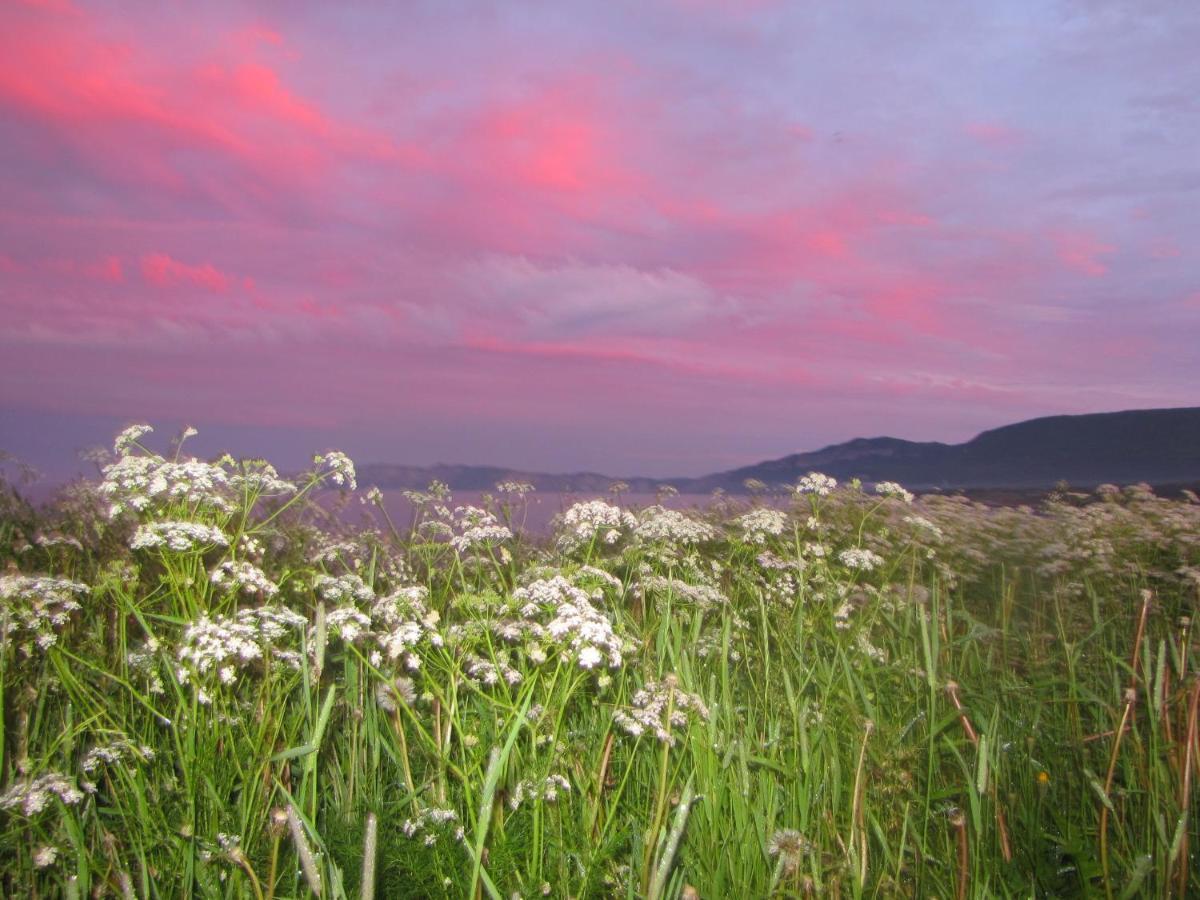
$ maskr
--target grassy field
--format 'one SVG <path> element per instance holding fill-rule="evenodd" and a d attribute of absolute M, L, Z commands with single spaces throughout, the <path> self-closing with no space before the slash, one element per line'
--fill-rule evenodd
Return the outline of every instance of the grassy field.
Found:
<path fill-rule="evenodd" d="M 955 497 L 913 498 L 897 485 L 840 485 L 814 474 L 793 487 L 790 506 L 718 499 L 702 514 L 592 500 L 569 508 L 548 537 L 519 532 L 527 486 L 505 483 L 480 507 L 458 507 L 438 484 L 417 497 L 414 521 L 389 521 L 379 492 L 356 489 L 352 462 L 336 452 L 316 458 L 311 473 L 289 482 L 263 461 L 197 461 L 137 428 L 123 432 L 97 481 L 76 483 L 52 505 L 33 510 L 9 484 L 0 503 L 0 700 L 0 890 L 5 896 L 76 897 L 888 897 L 1197 897 L 1200 662 L 1192 632 L 1200 581 L 1200 505 L 1193 494 L 1166 501 L 1139 487 L 1058 494 L 1037 508 L 992 508 Z M 347 492 L 334 514 L 310 498 L 333 487 Z"/>

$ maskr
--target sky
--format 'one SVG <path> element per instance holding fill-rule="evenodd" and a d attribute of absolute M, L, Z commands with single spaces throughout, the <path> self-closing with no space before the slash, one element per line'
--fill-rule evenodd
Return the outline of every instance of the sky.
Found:
<path fill-rule="evenodd" d="M 8 0 L 0 5 L 0 447 L 52 473 L 129 422 L 151 422 L 165 438 L 186 423 L 201 429 L 191 451 L 265 455 L 285 467 L 334 447 L 362 462 L 495 464 L 537 470 L 661 476 L 707 473 L 865 435 L 962 442 L 984 429 L 1040 415 L 1200 404 L 1200 6 L 1189 0 L 1007 0 L 1003 3 L 632 0 L 520 2 L 93 2 Z"/>

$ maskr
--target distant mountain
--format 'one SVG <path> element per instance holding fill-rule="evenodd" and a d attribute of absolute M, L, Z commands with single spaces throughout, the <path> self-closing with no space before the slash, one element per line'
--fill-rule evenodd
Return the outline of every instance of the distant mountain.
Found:
<path fill-rule="evenodd" d="M 376 485 L 382 488 L 423 490 L 434 480 L 440 481 L 457 490 L 476 491 L 493 491 L 498 483 L 506 481 L 530 483 L 540 492 L 555 493 L 605 493 L 614 482 L 622 481 L 629 485 L 629 491 L 635 493 L 652 493 L 661 485 L 678 483 L 687 479 L 653 479 L 640 477 L 620 478 L 590 472 L 559 474 L 538 473 L 497 467 L 441 464 L 425 467 L 388 464 L 367 464 L 358 466 L 358 482 L 364 486 Z"/>
<path fill-rule="evenodd" d="M 621 478 L 633 493 L 649 493 L 666 483 L 685 493 L 706 493 L 719 488 L 731 493 L 745 493 L 744 481 L 752 478 L 772 486 L 791 483 L 813 470 L 844 480 L 857 477 L 866 482 L 890 480 L 918 490 L 970 488 L 1048 488 L 1063 480 L 1076 487 L 1092 487 L 1104 482 L 1170 484 L 1200 481 L 1200 408 L 1177 408 L 1038 418 L 986 431 L 965 443 L 914 442 L 890 437 L 860 438 L 808 452 L 696 478 Z M 604 492 L 616 478 L 594 473 L 555 475 L 470 466 L 415 467 L 388 465 L 360 466 L 360 481 L 386 488 L 422 488 L 435 478 L 461 490 L 489 490 L 502 480 L 528 481 L 543 492 Z"/>

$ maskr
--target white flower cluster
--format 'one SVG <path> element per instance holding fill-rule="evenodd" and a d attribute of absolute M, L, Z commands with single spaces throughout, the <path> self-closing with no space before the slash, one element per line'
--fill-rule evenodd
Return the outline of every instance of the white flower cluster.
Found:
<path fill-rule="evenodd" d="M 269 654 L 295 668 L 300 667 L 300 655 L 294 651 L 278 650 L 273 647 L 291 632 L 305 628 L 307 621 L 304 617 L 283 607 L 261 607 L 240 610 L 233 616 L 203 617 L 185 630 L 178 654 L 181 665 L 176 672 L 181 685 L 196 677 L 215 672 L 220 683 L 227 685 L 236 681 L 240 670 L 248 668 Z M 212 699 L 200 688 L 197 695 L 203 704 Z"/>
<path fill-rule="evenodd" d="M 424 586 L 401 587 L 373 604 L 371 614 L 375 629 L 375 638 L 384 656 L 392 660 L 401 659 L 407 669 L 416 670 L 420 665 L 420 658 L 412 651 L 423 640 L 435 647 L 443 647 L 444 639 L 436 629 L 440 617 L 438 611 L 427 609 L 426 602 L 429 593 Z"/>
<path fill-rule="evenodd" d="M 44 576 L 0 575 L 0 640 L 7 644 L 10 631 L 16 631 L 19 636 L 30 638 L 43 650 L 57 643 L 57 630 L 67 623 L 71 614 L 82 607 L 76 598 L 87 594 L 90 590 L 87 585 L 69 580 Z M 28 644 L 23 648 L 28 656 L 32 649 Z"/>
<path fill-rule="evenodd" d="M 210 574 L 211 583 L 219 587 L 228 587 L 246 594 L 258 596 L 269 599 L 278 593 L 279 587 L 258 566 L 244 560 L 227 560 L 215 567 Z"/>
<path fill-rule="evenodd" d="M 631 736 L 638 737 L 647 732 L 663 743 L 674 746 L 676 742 L 674 730 L 685 730 L 690 720 L 689 714 L 693 714 L 704 720 L 709 719 L 709 710 L 700 697 L 681 690 L 676 675 L 667 675 L 661 682 L 651 681 L 635 694 L 628 709 L 614 712 L 614 721 Z"/>
<path fill-rule="evenodd" d="M 335 609 L 326 616 L 326 622 L 330 632 L 348 643 L 356 643 L 361 639 L 371 635 L 371 617 L 353 606 L 346 606 Z"/>
<path fill-rule="evenodd" d="M 474 655 L 467 656 L 463 663 L 463 669 L 470 681 L 487 686 L 493 686 L 502 680 L 510 686 L 515 686 L 523 680 L 523 676 L 521 672 L 509 664 L 507 654 L 504 650 L 496 653 L 494 662 Z"/>
<path fill-rule="evenodd" d="M 509 480 L 496 484 L 496 488 L 497 492 L 505 494 L 513 494 L 524 497 L 523 496 L 536 490 L 534 485 L 524 482 L 513 481 Z"/>
<path fill-rule="evenodd" d="M 875 490 L 879 495 L 887 497 L 895 497 L 901 500 L 902 502 L 911 504 L 914 500 L 914 495 L 899 484 L 895 482 L 886 481 L 875 484 Z"/>
<path fill-rule="evenodd" d="M 142 511 L 157 503 L 163 505 L 179 502 L 226 511 L 233 509 L 228 497 L 230 486 L 227 473 L 222 466 L 191 459 L 180 462 L 167 461 L 158 456 L 142 455 L 125 455 L 104 468 L 99 490 L 110 502 L 109 517 L 114 518 L 127 510 Z"/>
<path fill-rule="evenodd" d="M 571 790 L 571 784 L 567 778 L 559 774 L 553 773 L 542 779 L 533 780 L 529 779 L 519 781 L 513 788 L 507 802 L 510 809 L 514 811 L 526 800 L 538 800 L 549 803 L 555 803 L 559 798 L 560 793 L 569 794 Z"/>
<path fill-rule="evenodd" d="M 941 527 L 923 516 L 911 515 L 904 517 L 903 521 L 908 524 L 914 525 L 921 529 L 928 531 L 935 539 L 942 539 L 944 536 L 944 532 Z"/>
<path fill-rule="evenodd" d="M 461 843 L 465 838 L 465 832 L 459 821 L 458 812 L 447 808 L 424 808 L 414 818 L 406 819 L 401 825 L 401 830 L 406 837 L 411 838 L 421 837 L 425 846 L 433 846 L 437 843 L 439 835 L 449 831 L 453 825 L 453 838 Z"/>
<path fill-rule="evenodd" d="M 314 457 L 314 463 L 327 469 L 333 482 L 338 485 L 354 491 L 357 487 L 355 466 L 347 455 L 339 451 L 330 451 L 322 456 L 318 455 Z"/>
<path fill-rule="evenodd" d="M 30 781 L 15 784 L 0 796 L 0 808 L 9 810 L 18 809 L 27 817 L 35 815 L 45 809 L 50 802 L 52 797 L 57 796 L 65 805 L 72 806 L 81 802 L 84 795 L 70 778 L 64 774 L 51 772 Z"/>
<path fill-rule="evenodd" d="M 136 424 L 128 427 L 118 434 L 114 441 L 114 452 L 118 457 L 123 455 L 145 435 L 153 431 L 152 425 L 144 424 Z"/>
<path fill-rule="evenodd" d="M 689 545 L 712 540 L 715 535 L 714 529 L 706 523 L 692 518 L 676 510 L 671 510 L 655 504 L 643 510 L 639 516 L 640 520 L 634 531 L 635 535 L 642 541 Z"/>
<path fill-rule="evenodd" d="M 594 607 L 588 593 L 570 583 L 566 578 L 559 575 L 549 579 L 541 579 L 513 591 L 513 600 L 521 604 L 522 628 L 535 639 L 549 638 L 567 652 L 573 653 L 582 668 L 592 669 L 604 662 L 614 668 L 622 665 L 622 647 L 610 620 Z"/>
<path fill-rule="evenodd" d="M 727 605 L 729 601 L 717 586 L 710 584 L 692 584 L 676 578 L 649 573 L 641 578 L 638 586 L 643 596 L 652 595 L 670 595 L 675 601 L 691 604 L 701 609 L 708 609 Z"/>
<path fill-rule="evenodd" d="M 598 535 L 606 544 L 614 544 L 620 539 L 623 531 L 635 529 L 639 522 L 633 514 L 617 506 L 601 500 L 593 500 L 573 504 L 562 516 L 560 533 L 558 542 L 560 549 L 568 551 L 584 545 L 591 541 Z"/>
<path fill-rule="evenodd" d="M 738 517 L 735 521 L 742 530 L 744 535 L 744 539 L 751 543 L 760 545 L 765 544 L 769 537 L 781 535 L 787 527 L 788 519 L 787 514 L 780 510 L 765 508 L 758 508 Z"/>
<path fill-rule="evenodd" d="M 333 604 L 350 603 L 348 604 L 373 603 L 376 597 L 375 592 L 358 575 L 349 574 L 337 577 L 325 575 L 319 575 L 314 578 L 314 587 L 318 595 L 324 600 Z"/>
<path fill-rule="evenodd" d="M 297 492 L 297 485 L 279 477 L 277 470 L 269 463 L 264 460 L 246 461 L 242 472 L 229 475 L 228 479 L 230 486 L 240 492 L 261 495 L 277 495 Z"/>
<path fill-rule="evenodd" d="M 795 490 L 799 494 L 814 494 L 820 496 L 827 496 L 837 487 L 838 483 L 836 479 L 821 473 L 811 472 L 799 480 Z"/>
<path fill-rule="evenodd" d="M 590 583 L 594 585 L 599 584 L 618 593 L 624 590 L 624 585 L 621 579 L 602 569 L 589 565 L 584 565 L 575 570 L 571 576 L 572 582 L 577 586 L 584 586 Z M 550 567 L 549 572 L 553 576 L 554 570 Z"/>
<path fill-rule="evenodd" d="M 425 603 L 428 593 L 424 586 L 404 586 L 377 600 L 373 592 L 355 576 L 344 576 L 338 579 L 322 576 L 326 590 L 322 595 L 348 604 L 332 611 L 325 619 L 331 630 L 347 642 L 373 641 L 376 647 L 369 656 L 373 665 L 382 665 L 385 659 L 391 661 L 400 660 L 408 670 L 417 670 L 421 664 L 421 657 L 414 651 L 423 639 L 436 648 L 442 646 L 445 641 L 436 628 L 440 617 L 437 611 L 428 609 Z M 355 604 L 364 602 L 371 603 L 369 615 Z"/>
<path fill-rule="evenodd" d="M 511 539 L 513 535 L 509 528 L 500 523 L 492 513 L 474 506 L 456 507 L 454 514 L 456 534 L 450 539 L 454 549 L 460 553 L 476 546 L 495 544 Z"/>
<path fill-rule="evenodd" d="M 132 549 L 164 548 L 177 552 L 185 552 L 215 546 L 228 547 L 229 540 L 219 528 L 189 521 L 166 521 L 140 525 L 130 543 Z"/>
<path fill-rule="evenodd" d="M 151 747 L 144 745 L 135 746 L 128 740 L 123 738 L 109 744 L 92 748 L 86 753 L 81 762 L 81 769 L 89 775 L 102 765 L 121 765 L 127 760 L 146 762 L 153 760 L 155 755 L 154 751 Z"/>
<path fill-rule="evenodd" d="M 54 845 L 43 845 L 33 854 L 33 861 L 35 869 L 43 869 L 52 866 L 57 860 L 59 853 L 58 847 Z"/>
<path fill-rule="evenodd" d="M 840 551 L 837 558 L 848 568 L 865 571 L 871 571 L 884 563 L 884 559 L 869 549 L 861 548 L 851 548 Z"/>

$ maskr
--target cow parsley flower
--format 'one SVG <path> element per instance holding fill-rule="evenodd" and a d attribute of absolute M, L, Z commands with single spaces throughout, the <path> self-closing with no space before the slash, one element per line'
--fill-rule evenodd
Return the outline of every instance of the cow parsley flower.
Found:
<path fill-rule="evenodd" d="M 508 494 L 513 494 L 522 497 L 536 490 L 535 486 L 529 483 L 509 480 L 501 482 L 496 485 L 496 489 L 499 493 Z"/>
<path fill-rule="evenodd" d="M 268 599 L 276 595 L 279 589 L 277 584 L 270 579 L 266 575 L 258 566 L 243 560 L 227 560 L 215 567 L 210 574 L 211 583 L 219 587 L 228 587 L 246 594 L 259 596 Z"/>
<path fill-rule="evenodd" d="M 811 472 L 800 479 L 795 489 L 798 494 L 814 494 L 818 496 L 827 496 L 839 485 L 835 478 L 816 472 Z"/>
<path fill-rule="evenodd" d="M 319 575 L 314 578 L 314 586 L 318 595 L 326 601 L 332 604 L 355 603 L 370 603 L 374 601 L 376 596 L 372 588 L 365 583 L 359 575 L 348 574 L 337 577 L 325 575 Z"/>
<path fill-rule="evenodd" d="M 325 454 L 314 456 L 314 463 L 324 467 L 334 483 L 352 490 L 357 489 L 355 466 L 347 455 L 339 451 L 332 451 Z"/>
<path fill-rule="evenodd" d="M 177 552 L 184 552 L 216 546 L 227 547 L 230 541 L 219 528 L 189 521 L 166 521 L 146 524 L 139 527 L 130 543 L 131 549 L 163 548 Z"/>
<path fill-rule="evenodd" d="M 145 745 L 135 745 L 126 738 L 121 738 L 108 744 L 94 747 L 86 753 L 81 762 L 81 770 L 89 775 L 102 765 L 109 766 L 122 765 L 128 760 L 140 762 L 148 762 L 154 759 L 155 755 L 153 748 Z"/>
<path fill-rule="evenodd" d="M 152 425 L 144 424 L 135 424 L 126 428 L 117 435 L 114 442 L 114 452 L 116 456 L 122 456 L 145 435 L 153 431 Z"/>
<path fill-rule="evenodd" d="M 895 482 L 886 481 L 875 484 L 875 490 L 879 495 L 887 497 L 895 497 L 906 503 L 912 503 L 914 499 L 914 495 L 899 484 Z"/>
<path fill-rule="evenodd" d="M 515 590 L 512 595 L 514 603 L 519 604 L 522 621 L 515 623 L 517 632 L 526 634 L 537 643 L 547 643 L 574 655 L 578 664 L 584 669 L 592 669 L 604 662 L 614 669 L 622 664 L 622 643 L 615 632 L 611 621 L 593 606 L 590 595 L 560 575 L 547 579 L 540 579 Z"/>
<path fill-rule="evenodd" d="M 678 511 L 665 508 L 659 504 L 644 509 L 639 516 L 640 520 L 633 533 L 642 541 L 689 545 L 712 540 L 715 535 L 714 529 L 706 523 L 692 518 Z"/>
<path fill-rule="evenodd" d="M 779 510 L 767 508 L 758 508 L 738 517 L 735 521 L 742 530 L 745 538 L 748 542 L 760 545 L 765 544 L 769 537 L 781 535 L 787 527 L 788 519 L 787 514 Z"/>
<path fill-rule="evenodd" d="M 69 580 L 47 576 L 0 575 L 0 640 L 7 644 L 11 634 L 20 639 L 31 639 L 41 650 L 53 646 L 58 640 L 58 632 L 68 621 L 71 615 L 82 608 L 78 599 L 91 591 L 87 585 Z M 32 653 L 31 646 L 25 645 L 25 653 Z"/>
<path fill-rule="evenodd" d="M 308 622 L 304 617 L 283 607 L 269 606 L 240 610 L 233 616 L 203 617 L 185 630 L 177 655 L 181 664 L 176 673 L 181 684 L 200 679 L 211 685 L 211 675 L 215 674 L 220 684 L 229 685 L 236 681 L 239 674 L 270 655 L 293 668 L 299 668 L 300 657 L 292 651 L 276 649 L 276 645 L 289 635 L 302 634 Z M 197 696 L 204 702 L 211 697 L 202 685 L 197 684 Z"/>
<path fill-rule="evenodd" d="M 676 743 L 675 731 L 685 731 L 692 715 L 707 722 L 710 712 L 700 696 L 680 690 L 678 677 L 670 673 L 661 682 L 651 681 L 633 696 L 630 707 L 614 712 L 614 720 L 621 728 L 634 737 L 649 733 L 659 741 L 673 747 Z"/>
<path fill-rule="evenodd" d="M 871 571 L 884 563 L 884 559 L 872 551 L 864 548 L 851 548 L 840 551 L 837 558 L 848 568 L 865 571 Z"/>
<path fill-rule="evenodd" d="M 229 476 L 228 481 L 231 487 L 237 491 L 252 494 L 273 496 L 297 492 L 297 485 L 280 477 L 274 466 L 264 460 L 251 460 L 242 463 L 242 471 Z"/>
<path fill-rule="evenodd" d="M 516 811 L 524 801 L 531 800 L 554 804 L 558 800 L 561 794 L 568 794 L 572 791 L 570 782 L 564 775 L 553 773 L 541 779 L 525 779 L 517 782 L 512 789 L 507 800 L 510 810 Z"/>
<path fill-rule="evenodd" d="M 99 491 L 110 503 L 110 519 L 128 511 L 140 512 L 155 505 L 162 509 L 174 503 L 184 503 L 197 507 L 202 506 L 226 512 L 232 510 L 230 482 L 223 462 L 212 464 L 195 459 L 168 461 L 156 455 L 127 454 L 103 468 Z"/>
<path fill-rule="evenodd" d="M 42 811 L 48 806 L 52 798 L 56 797 L 66 805 L 71 806 L 79 804 L 84 796 L 72 779 L 62 773 L 50 772 L 35 779 L 14 784 L 0 797 L 0 808 L 11 810 L 18 809 L 28 818 Z"/>
<path fill-rule="evenodd" d="M 597 537 L 607 544 L 615 544 L 624 533 L 637 527 L 639 521 L 633 514 L 617 506 L 601 500 L 593 500 L 574 504 L 561 516 L 561 527 L 558 542 L 560 549 L 569 551 L 585 545 Z"/>
<path fill-rule="evenodd" d="M 446 808 L 423 808 L 414 817 L 404 820 L 401 824 L 401 831 L 407 838 L 414 839 L 420 837 L 424 845 L 430 847 L 434 846 L 440 838 L 452 835 L 454 840 L 461 842 L 465 841 L 465 831 L 459 822 L 459 817 L 456 811 Z"/>
<path fill-rule="evenodd" d="M 509 528 L 500 523 L 492 513 L 474 506 L 456 507 L 454 515 L 456 533 L 451 539 L 451 543 L 455 550 L 461 553 L 473 547 L 491 545 L 511 539 L 513 535 Z"/>

